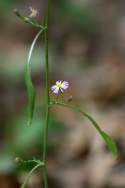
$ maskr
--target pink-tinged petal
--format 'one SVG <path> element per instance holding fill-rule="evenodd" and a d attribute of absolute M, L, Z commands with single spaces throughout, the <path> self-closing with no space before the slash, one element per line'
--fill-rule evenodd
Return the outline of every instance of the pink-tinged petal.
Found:
<path fill-rule="evenodd" d="M 69 86 L 69 83 L 67 81 L 63 81 L 62 86 L 62 87 L 65 91 Z"/>
<path fill-rule="evenodd" d="M 59 90 L 59 88 L 57 86 L 55 90 L 53 90 L 54 95 L 55 94 L 58 94 Z"/>
<path fill-rule="evenodd" d="M 51 88 L 52 91 L 56 89 L 58 87 L 55 85 L 54 84 Z"/>

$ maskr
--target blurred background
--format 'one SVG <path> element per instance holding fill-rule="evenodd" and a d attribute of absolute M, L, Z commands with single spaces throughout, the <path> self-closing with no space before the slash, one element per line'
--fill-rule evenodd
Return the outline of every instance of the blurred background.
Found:
<path fill-rule="evenodd" d="M 121 0 L 54 0 L 51 2 L 50 13 L 49 36 L 50 70 L 50 86 L 57 80 L 68 80 L 71 86 L 64 96 L 66 100 L 71 96 L 74 103 L 80 104 L 82 108 L 91 114 L 99 122 L 100 126 L 114 138 L 119 148 L 119 157 L 113 157 L 98 134 L 88 121 L 75 112 L 61 107 L 53 107 L 51 113 L 49 131 L 48 158 L 48 165 L 49 187 L 52 188 L 125 188 L 125 88 L 125 1 Z M 31 127 L 27 127 L 27 98 L 24 75 L 26 60 L 29 48 L 34 36 L 38 32 L 33 27 L 23 23 L 13 14 L 13 9 L 18 8 L 26 16 L 30 15 L 29 7 L 33 7 L 37 9 L 39 13 L 36 19 L 40 22 L 43 21 L 44 9 L 44 0 L 0 0 L 0 100 L 0 188 L 19 188 L 27 172 L 35 164 L 25 165 L 17 164 L 15 160 L 16 157 L 26 160 L 35 158 L 38 159 L 42 157 L 42 134 L 44 118 L 44 45 L 42 35 L 33 54 L 32 61 L 32 78 L 37 91 L 37 98 L 33 123 Z M 42 171 L 38 170 L 31 178 L 28 184 L 27 188 L 42 188 Z"/>

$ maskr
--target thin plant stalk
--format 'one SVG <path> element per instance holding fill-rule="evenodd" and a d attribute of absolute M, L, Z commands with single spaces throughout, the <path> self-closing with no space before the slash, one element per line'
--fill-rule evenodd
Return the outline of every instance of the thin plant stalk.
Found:
<path fill-rule="evenodd" d="M 44 165 L 43 172 L 44 188 L 48 188 L 48 184 L 47 169 L 47 153 L 48 137 L 48 132 L 49 116 L 49 100 L 50 102 L 49 95 L 49 70 L 48 53 L 48 25 L 49 9 L 49 0 L 46 0 L 45 16 L 44 21 L 44 25 L 46 28 L 44 32 L 45 44 L 45 98 L 46 96 L 45 101 L 45 109 L 46 107 L 45 111 L 46 115 L 45 113 L 45 123 L 44 127 L 43 144 L 43 161 Z"/>

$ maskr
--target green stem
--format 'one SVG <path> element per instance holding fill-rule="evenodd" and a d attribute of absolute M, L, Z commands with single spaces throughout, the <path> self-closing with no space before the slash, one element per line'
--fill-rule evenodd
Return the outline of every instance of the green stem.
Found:
<path fill-rule="evenodd" d="M 45 90 L 46 102 L 45 107 L 46 105 L 46 110 L 44 130 L 43 147 L 43 162 L 45 165 L 43 169 L 44 184 L 44 188 L 48 188 L 48 184 L 47 169 L 47 152 L 48 136 L 48 132 L 49 116 L 49 70 L 48 53 L 48 25 L 49 9 L 49 0 L 46 0 L 46 4 L 45 15 L 44 25 L 46 28 L 44 32 L 45 42 Z"/>

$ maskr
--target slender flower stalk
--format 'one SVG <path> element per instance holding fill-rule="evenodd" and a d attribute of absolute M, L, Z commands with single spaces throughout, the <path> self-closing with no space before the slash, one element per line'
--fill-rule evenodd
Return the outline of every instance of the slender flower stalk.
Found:
<path fill-rule="evenodd" d="M 49 99 L 50 101 L 49 96 L 49 70 L 48 53 L 48 25 L 49 9 L 49 0 L 46 0 L 45 16 L 44 21 L 44 25 L 46 28 L 44 32 L 45 42 L 45 89 L 46 103 L 46 107 L 45 111 L 46 110 L 44 130 L 43 143 L 43 163 L 45 164 L 43 170 L 44 184 L 44 188 L 48 188 L 48 184 L 47 169 L 47 150 L 48 132 L 49 116 Z"/>

